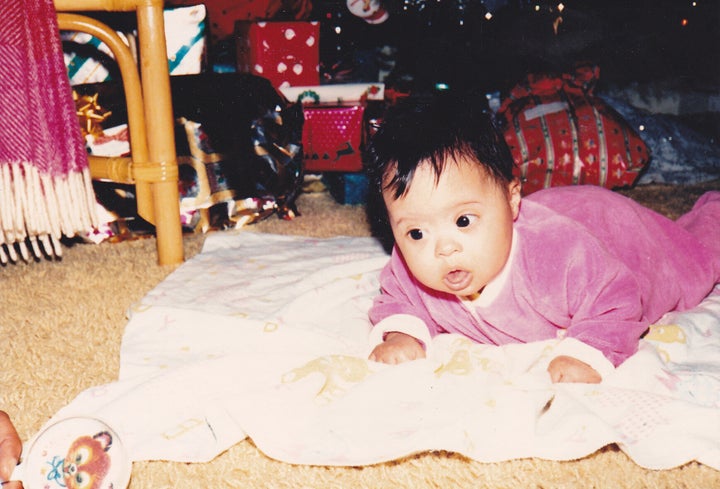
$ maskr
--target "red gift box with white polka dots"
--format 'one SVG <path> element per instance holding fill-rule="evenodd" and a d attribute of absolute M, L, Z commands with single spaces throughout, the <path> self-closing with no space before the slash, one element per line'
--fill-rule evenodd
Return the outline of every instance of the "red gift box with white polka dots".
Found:
<path fill-rule="evenodd" d="M 237 69 L 241 72 L 251 73 L 268 79 L 275 88 L 286 86 L 311 85 L 319 85 L 319 22 L 237 22 L 235 31 L 237 38 Z"/>

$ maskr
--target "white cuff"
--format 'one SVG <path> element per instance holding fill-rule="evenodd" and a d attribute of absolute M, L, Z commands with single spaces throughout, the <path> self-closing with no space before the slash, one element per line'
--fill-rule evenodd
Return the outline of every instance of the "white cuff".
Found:
<path fill-rule="evenodd" d="M 407 314 L 396 314 L 385 318 L 376 324 L 371 331 L 369 337 L 369 352 L 384 341 L 384 337 L 387 333 L 394 332 L 398 332 L 406 334 L 413 337 L 422 343 L 428 354 L 432 340 L 428 329 L 423 320 L 415 316 Z"/>

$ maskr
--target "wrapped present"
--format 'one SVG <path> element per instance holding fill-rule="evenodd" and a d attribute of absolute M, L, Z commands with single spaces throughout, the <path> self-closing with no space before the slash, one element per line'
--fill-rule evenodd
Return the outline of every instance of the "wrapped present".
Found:
<path fill-rule="evenodd" d="M 206 37 L 206 9 L 204 5 L 164 9 L 165 30 L 169 71 L 171 75 L 196 74 L 204 71 L 205 65 Z M 64 30 L 61 34 L 65 61 L 71 85 L 89 84 L 119 79 L 119 73 L 114 56 L 106 44 L 89 34 Z M 136 50 L 136 37 L 134 33 L 118 31 L 118 34 L 130 48 L 134 54 Z"/>
<path fill-rule="evenodd" d="M 113 55 L 108 46 L 97 38 L 87 33 L 68 31 L 63 31 L 60 33 L 63 46 L 64 63 L 67 69 L 71 85 L 102 82 L 118 78 L 119 74 Z M 128 46 L 133 45 L 131 40 L 126 34 L 118 33 Z"/>
<path fill-rule="evenodd" d="M 305 171 L 314 172 L 334 171 L 351 172 L 362 170 L 362 152 L 365 134 L 365 106 L 361 105 L 341 106 L 304 105 L 303 110 L 305 120 L 302 137 L 303 145 L 303 161 Z"/>
<path fill-rule="evenodd" d="M 205 5 L 195 5 L 164 10 L 165 33 L 170 75 L 178 75 L 197 74 L 203 72 L 205 68 L 206 52 L 207 13 Z"/>
<path fill-rule="evenodd" d="M 303 181 L 302 138 L 303 114 L 300 104 L 289 104 L 271 85 L 267 79 L 247 74 L 227 74 L 203 73 L 198 75 L 172 76 L 170 82 L 175 120 L 175 147 L 178 161 L 180 208 L 183 228 L 201 230 L 239 227 L 274 215 L 287 221 L 299 214 L 296 203 Z M 126 121 L 127 115 L 122 84 L 117 81 L 75 86 L 77 94 L 78 118 L 83 127 L 99 113 L 107 129 L 88 131 L 87 150 L 95 156 L 122 156 L 130 151 Z M 116 193 L 106 189 L 101 204 L 115 207 Z M 133 205 L 128 213 L 125 208 L 117 214 L 125 219 L 136 219 L 136 209 Z"/>
<path fill-rule="evenodd" d="M 308 18 L 313 7 L 311 0 L 297 0 L 290 2 L 283 2 L 275 0 L 212 0 L 205 3 L 211 23 L 209 30 L 209 35 L 211 47 L 215 48 L 218 44 L 233 38 L 236 21 L 258 21 L 272 19 L 280 13 L 285 20 L 304 20 Z M 184 6 L 197 4 L 199 0 L 166 0 L 165 5 L 170 6 Z"/>
<path fill-rule="evenodd" d="M 106 157 L 125 156 L 130 155 L 129 133 L 127 124 L 120 125 L 111 127 L 103 130 L 99 133 L 86 135 L 86 146 L 89 154 Z"/>
<path fill-rule="evenodd" d="M 525 195 L 546 187 L 576 184 L 589 184 L 612 188 L 632 185 L 649 162 L 650 157 L 648 147 L 633 128 L 611 107 L 592 93 L 600 71 L 595 66 L 581 66 L 576 72 L 562 75 L 532 74 L 513 88 L 500 107 L 498 113 L 504 125 L 503 133 L 514 157 Z"/>
<path fill-rule="evenodd" d="M 349 173 L 335 172 L 330 173 L 324 173 L 322 179 L 331 194 L 337 202 L 346 205 L 354 205 L 363 204 L 367 203 L 368 179 L 364 172 L 353 172 Z"/>
<path fill-rule="evenodd" d="M 280 87 L 279 91 L 289 100 L 304 103 L 347 104 L 368 101 L 384 101 L 384 83 L 349 83 L 347 84 L 334 84 L 310 86 L 288 86 Z"/>
<path fill-rule="evenodd" d="M 303 85 L 319 85 L 319 22 L 236 22 L 237 67 L 239 72 L 250 73 L 267 78 L 275 88 Z"/>

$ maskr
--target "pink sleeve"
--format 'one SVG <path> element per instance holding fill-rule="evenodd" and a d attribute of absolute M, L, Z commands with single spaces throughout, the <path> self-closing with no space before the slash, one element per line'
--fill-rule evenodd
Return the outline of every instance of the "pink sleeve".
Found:
<path fill-rule="evenodd" d="M 617 367 L 622 362 L 637 351 L 639 339 L 649 326 L 643 315 L 641 289 L 631 270 L 594 241 L 575 247 L 574 253 L 583 255 L 577 256 L 570 252 L 564 279 L 568 315 L 570 319 L 565 336 L 574 338 L 599 350 Z"/>

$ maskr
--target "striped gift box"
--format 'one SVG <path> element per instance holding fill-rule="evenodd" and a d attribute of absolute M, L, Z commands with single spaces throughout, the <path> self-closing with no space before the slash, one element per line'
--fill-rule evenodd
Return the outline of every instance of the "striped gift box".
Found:
<path fill-rule="evenodd" d="M 95 37 L 85 33 L 79 32 L 63 31 L 60 36 L 63 43 L 64 59 L 71 85 L 102 82 L 112 79 L 111 71 L 115 70 L 114 57 L 107 45 Z M 118 33 L 129 46 L 131 41 L 124 33 Z"/>
<path fill-rule="evenodd" d="M 170 75 L 198 74 L 204 71 L 205 63 L 207 20 L 207 14 L 205 5 L 195 5 L 164 10 L 165 30 Z M 112 80 L 117 72 L 114 57 L 107 46 L 97 38 L 85 33 L 65 31 L 60 34 L 63 44 L 65 61 L 71 85 L 102 82 Z M 136 48 L 135 34 L 117 32 L 134 52 Z"/>
<path fill-rule="evenodd" d="M 205 5 L 195 5 L 195 6 L 172 8 L 164 11 L 166 41 L 170 75 L 198 74 L 204 71 L 205 64 L 207 21 L 207 13 Z"/>

